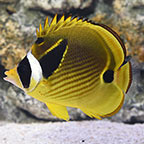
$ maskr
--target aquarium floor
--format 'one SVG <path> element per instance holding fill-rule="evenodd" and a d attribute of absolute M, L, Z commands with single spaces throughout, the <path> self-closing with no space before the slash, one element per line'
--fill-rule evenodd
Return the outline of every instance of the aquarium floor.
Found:
<path fill-rule="evenodd" d="M 144 124 L 139 124 L 131 125 L 106 121 L 100 120 L 102 121 L 97 121 L 93 121 L 67 122 L 59 122 L 51 123 L 53 122 L 45 123 L 21 124 L 9 123 L 0 123 L 0 144 L 144 144 Z"/>

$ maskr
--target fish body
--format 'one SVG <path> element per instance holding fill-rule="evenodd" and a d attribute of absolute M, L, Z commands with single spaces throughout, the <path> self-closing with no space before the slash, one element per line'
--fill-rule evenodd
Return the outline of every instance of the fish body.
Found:
<path fill-rule="evenodd" d="M 92 24 L 91 22 L 76 18 L 69 17 L 65 20 L 63 15 L 57 23 L 57 15 L 56 15 L 49 26 L 48 21 L 48 17 L 45 21 L 44 29 L 40 23 L 39 31 L 37 30 L 37 41 L 32 45 L 31 49 L 19 64 L 13 69 L 6 72 L 7 77 L 4 79 L 16 85 L 25 91 L 29 95 L 45 103 L 53 115 L 68 121 L 69 117 L 66 107 L 68 106 L 80 109 L 89 116 L 101 119 L 101 117 L 111 116 L 117 112 L 118 112 L 122 105 L 124 100 L 124 96 L 131 84 L 131 65 L 129 61 L 127 61 L 126 51 L 125 47 L 120 38 L 114 31 L 105 25 L 101 24 Z"/>

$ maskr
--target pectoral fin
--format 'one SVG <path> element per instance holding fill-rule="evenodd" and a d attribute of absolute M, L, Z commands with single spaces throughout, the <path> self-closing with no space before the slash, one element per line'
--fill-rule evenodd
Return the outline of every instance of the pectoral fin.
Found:
<path fill-rule="evenodd" d="M 61 119 L 63 119 L 67 121 L 69 120 L 69 117 L 68 112 L 65 106 L 55 104 L 47 103 L 46 104 L 51 113 L 55 116 Z"/>

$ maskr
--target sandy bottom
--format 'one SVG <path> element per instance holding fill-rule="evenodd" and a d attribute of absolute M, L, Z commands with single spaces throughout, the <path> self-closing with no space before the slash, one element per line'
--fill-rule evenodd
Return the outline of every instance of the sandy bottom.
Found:
<path fill-rule="evenodd" d="M 107 121 L 84 121 L 80 122 L 67 122 L 45 123 L 24 124 L 6 123 L 0 123 L 0 144 L 144 144 L 144 124 L 140 124 L 130 125 L 119 123 L 115 123 Z"/>

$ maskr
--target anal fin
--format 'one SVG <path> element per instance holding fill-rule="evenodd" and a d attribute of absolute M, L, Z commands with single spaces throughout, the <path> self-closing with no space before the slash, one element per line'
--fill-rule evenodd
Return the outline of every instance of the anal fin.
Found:
<path fill-rule="evenodd" d="M 80 110 L 84 111 L 83 112 L 91 118 L 96 118 L 100 120 L 102 119 L 99 115 L 91 112 L 91 111 L 84 108 Z"/>
<path fill-rule="evenodd" d="M 99 119 L 103 118 L 104 117 L 109 117 L 113 115 L 119 111 L 122 106 L 124 99 L 124 94 L 120 87 L 113 82 L 109 84 L 102 82 L 97 88 L 95 93 L 86 97 L 82 100 L 81 101 L 79 108 L 86 114 L 91 117 L 93 117 Z"/>
<path fill-rule="evenodd" d="M 61 119 L 63 119 L 67 121 L 69 120 L 69 115 L 67 110 L 65 106 L 59 105 L 58 104 L 46 103 L 47 106 L 51 113 L 55 116 Z"/>

